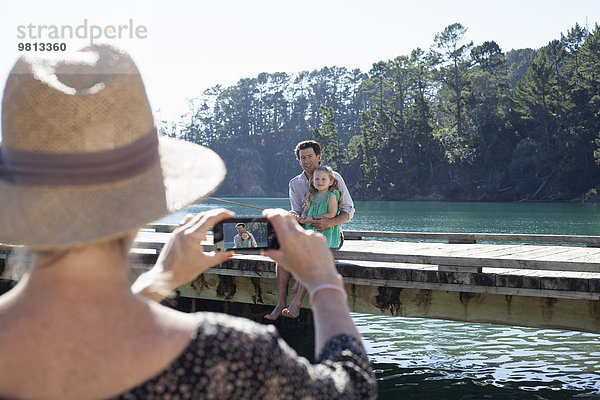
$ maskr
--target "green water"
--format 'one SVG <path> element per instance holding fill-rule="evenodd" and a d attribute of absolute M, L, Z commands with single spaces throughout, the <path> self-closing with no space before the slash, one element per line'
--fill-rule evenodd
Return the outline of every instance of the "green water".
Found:
<path fill-rule="evenodd" d="M 424 319 L 404 318 L 354 314 L 353 318 L 363 338 L 378 379 L 379 399 L 600 399 L 600 335 L 578 332 Z M 600 235 L 600 206 L 595 204 L 581 204 L 401 202 L 357 202 L 354 220 L 344 225 L 344 229 L 398 231 L 556 234 Z M 228 200 L 255 206 L 290 208 L 287 199 L 257 198 L 239 198 Z M 295 335 L 286 335 L 286 340 L 302 354 L 310 354 L 312 345 L 303 331 Z M 208 201 L 191 207 L 187 212 L 196 212 L 223 205 L 214 201 Z M 260 211 L 248 208 L 228 205 L 239 216 L 259 215 Z M 185 212 L 165 218 L 165 222 L 180 222 L 184 217 Z"/>

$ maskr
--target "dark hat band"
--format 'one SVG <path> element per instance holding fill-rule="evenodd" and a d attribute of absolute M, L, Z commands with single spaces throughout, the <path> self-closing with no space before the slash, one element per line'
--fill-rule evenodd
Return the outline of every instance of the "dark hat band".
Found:
<path fill-rule="evenodd" d="M 139 139 L 123 147 L 99 152 L 81 153 L 42 153 L 0 148 L 0 179 L 13 184 L 34 185 L 54 185 L 69 186 L 98 184 L 114 182 L 129 178 L 144 172 L 159 161 L 157 129 L 153 128 L 150 132 Z"/>

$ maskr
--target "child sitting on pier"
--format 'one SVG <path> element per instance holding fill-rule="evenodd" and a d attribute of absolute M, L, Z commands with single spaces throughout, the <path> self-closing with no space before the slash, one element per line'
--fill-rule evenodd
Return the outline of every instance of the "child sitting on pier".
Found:
<path fill-rule="evenodd" d="M 313 217 L 324 217 L 333 218 L 338 214 L 340 198 L 339 185 L 333 174 L 333 170 L 327 166 L 320 166 L 315 168 L 313 176 L 310 182 L 310 187 L 303 203 L 304 209 L 302 214 L 298 219 L 305 229 L 317 230 L 312 224 Z M 340 230 L 340 226 L 337 225 L 320 232 L 326 237 L 329 248 L 339 248 L 341 243 Z"/>

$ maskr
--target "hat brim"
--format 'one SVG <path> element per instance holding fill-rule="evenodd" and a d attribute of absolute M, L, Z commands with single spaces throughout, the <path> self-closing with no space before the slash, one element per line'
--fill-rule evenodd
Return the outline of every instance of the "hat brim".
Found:
<path fill-rule="evenodd" d="M 10 184 L 0 179 L 0 243 L 9 246 L 23 245 L 35 250 L 59 249 L 108 240 L 117 237 L 183 208 L 212 193 L 223 181 L 226 174 L 225 164 L 217 154 L 206 147 L 170 138 L 159 137 L 160 162 L 140 175 L 115 183 L 80 186 L 39 186 Z"/>

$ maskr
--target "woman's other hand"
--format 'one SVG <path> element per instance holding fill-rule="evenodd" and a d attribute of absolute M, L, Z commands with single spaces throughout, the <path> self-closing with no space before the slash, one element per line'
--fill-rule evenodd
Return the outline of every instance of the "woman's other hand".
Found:
<path fill-rule="evenodd" d="M 233 256 L 233 252 L 221 252 L 217 251 L 205 252 L 201 242 L 206 239 L 207 232 L 212 229 L 215 224 L 223 220 L 234 216 L 233 212 L 223 209 L 213 209 L 188 218 L 181 226 L 174 230 L 170 238 L 163 248 L 154 267 L 149 271 L 141 275 L 132 286 L 133 291 L 155 300 L 160 301 L 178 287 L 190 282 L 207 269 L 224 262 Z"/>
<path fill-rule="evenodd" d="M 269 250 L 262 253 L 270 257 L 295 276 L 306 288 L 309 292 L 318 285 L 328 283 L 342 285 L 342 279 L 336 270 L 333 256 L 323 235 L 311 230 L 304 230 L 290 213 L 280 209 L 271 209 L 263 211 L 263 215 L 270 221 L 274 228 L 280 245 L 280 250 Z"/>

